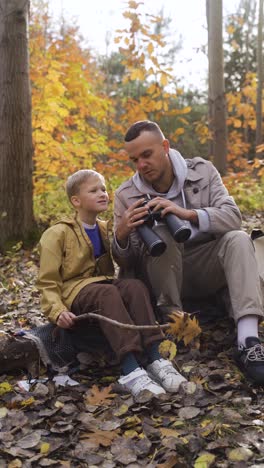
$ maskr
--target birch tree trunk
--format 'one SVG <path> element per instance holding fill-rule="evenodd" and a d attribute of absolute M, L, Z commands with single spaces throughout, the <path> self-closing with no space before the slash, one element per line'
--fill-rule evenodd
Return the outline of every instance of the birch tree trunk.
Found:
<path fill-rule="evenodd" d="M 0 249 L 3 249 L 8 241 L 22 240 L 29 236 L 34 226 L 32 194 L 32 156 L 33 152 L 31 118 L 31 98 L 29 72 L 28 39 L 28 22 L 29 0 L 0 0 L 0 134 Z"/>
<path fill-rule="evenodd" d="M 209 78 L 208 82 L 209 86 L 208 92 L 209 96 L 209 125 L 212 133 L 213 139 L 211 148 L 214 164 L 221 174 L 224 175 L 226 171 L 227 145 L 226 109 L 224 82 L 223 47 L 222 20 L 222 0 L 206 0 L 207 19 L 208 31 L 208 51 L 209 73 Z"/>

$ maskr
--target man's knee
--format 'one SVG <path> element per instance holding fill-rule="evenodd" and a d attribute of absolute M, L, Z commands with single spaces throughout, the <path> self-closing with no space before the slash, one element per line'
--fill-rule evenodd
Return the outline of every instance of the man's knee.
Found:
<path fill-rule="evenodd" d="M 223 236 L 222 240 L 232 244 L 232 245 L 236 245 L 240 246 L 244 248 L 249 248 L 247 247 L 253 248 L 253 244 L 251 239 L 249 235 L 245 232 L 240 230 L 235 230 L 233 231 L 228 232 Z"/>

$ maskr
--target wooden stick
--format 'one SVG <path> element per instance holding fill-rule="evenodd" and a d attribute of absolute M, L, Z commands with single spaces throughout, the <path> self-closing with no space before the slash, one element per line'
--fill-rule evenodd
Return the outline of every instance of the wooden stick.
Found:
<path fill-rule="evenodd" d="M 111 324 L 121 328 L 128 329 L 149 330 L 164 329 L 169 328 L 171 324 L 169 323 L 164 324 L 160 324 L 152 325 L 138 325 L 122 323 L 99 314 L 90 312 L 91 313 L 86 313 L 78 316 L 76 317 L 75 322 L 77 323 L 83 320 L 86 320 L 90 318 L 94 318 L 96 319 L 105 321 Z M 180 318 L 183 314 L 183 313 L 179 311 L 175 311 L 174 313 L 176 313 Z"/>

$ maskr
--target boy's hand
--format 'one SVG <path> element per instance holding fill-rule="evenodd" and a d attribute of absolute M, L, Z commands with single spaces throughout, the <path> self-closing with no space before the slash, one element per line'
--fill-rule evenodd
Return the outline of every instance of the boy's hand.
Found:
<path fill-rule="evenodd" d="M 57 325 L 62 328 L 67 329 L 71 328 L 73 326 L 76 319 L 76 316 L 72 313 L 68 311 L 63 311 L 59 316 L 57 320 Z"/>

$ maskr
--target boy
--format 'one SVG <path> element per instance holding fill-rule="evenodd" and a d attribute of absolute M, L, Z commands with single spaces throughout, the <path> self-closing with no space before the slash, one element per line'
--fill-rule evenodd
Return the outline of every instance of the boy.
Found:
<path fill-rule="evenodd" d="M 76 325 L 76 316 L 96 309 L 100 314 L 123 323 L 142 325 L 155 324 L 155 319 L 148 292 L 143 283 L 136 279 L 122 280 L 113 279 L 114 268 L 110 251 L 107 222 L 97 219 L 98 214 L 107 210 L 109 200 L 103 176 L 92 170 L 80 170 L 69 177 L 66 184 L 67 195 L 76 212 L 72 219 L 63 219 L 48 229 L 43 235 L 40 241 L 40 267 L 38 283 L 42 295 L 41 304 L 43 311 L 51 322 L 75 335 L 75 340 L 78 347 L 78 325 Z M 159 330 L 147 331 L 140 333 L 136 330 L 128 330 L 117 327 L 106 322 L 99 321 L 100 329 L 121 363 L 122 375 L 119 380 L 120 385 L 137 397 L 142 390 L 148 390 L 157 395 L 178 390 L 180 383 L 187 380 L 177 372 L 170 362 L 161 358 L 158 349 L 162 337 Z M 149 363 L 146 370 L 140 367 L 135 354 L 145 352 Z M 86 325 L 89 329 L 95 325 L 89 323 Z M 82 334 L 84 326 L 82 322 Z"/>

